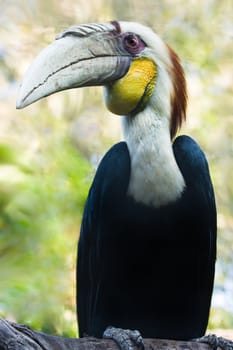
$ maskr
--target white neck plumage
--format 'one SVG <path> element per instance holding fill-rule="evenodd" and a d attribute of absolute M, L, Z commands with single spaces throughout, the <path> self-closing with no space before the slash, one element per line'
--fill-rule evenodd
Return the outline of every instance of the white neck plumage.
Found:
<path fill-rule="evenodd" d="M 176 162 L 173 151 L 170 136 L 169 122 L 168 118 L 157 115 L 151 108 L 147 108 L 133 117 L 123 117 L 123 129 L 126 142 L 129 150 L 131 162 L 131 172 L 128 190 L 128 195 L 132 196 L 135 201 L 151 206 L 160 207 L 175 201 L 180 197 L 185 187 L 185 182 Z"/>

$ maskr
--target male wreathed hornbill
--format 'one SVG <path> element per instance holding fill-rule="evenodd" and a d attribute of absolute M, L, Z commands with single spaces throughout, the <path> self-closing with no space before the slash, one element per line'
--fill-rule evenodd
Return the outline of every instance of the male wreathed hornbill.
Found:
<path fill-rule="evenodd" d="M 151 29 L 137 23 L 116 22 L 73 26 L 59 35 L 55 41 L 41 52 L 28 71 L 22 84 L 17 103 L 19 109 L 60 90 L 86 86 L 103 85 L 106 105 L 110 111 L 121 116 L 125 141 L 114 145 L 103 158 L 99 166 L 89 193 L 84 213 L 79 243 L 77 272 L 78 286 L 77 306 L 80 336 L 85 334 L 100 337 L 109 325 L 126 329 L 138 329 L 144 337 L 188 340 L 202 336 L 206 330 L 213 286 L 216 252 L 216 212 L 214 195 L 206 159 L 198 144 L 188 136 L 174 137 L 186 116 L 186 84 L 183 70 L 176 54 Z"/>

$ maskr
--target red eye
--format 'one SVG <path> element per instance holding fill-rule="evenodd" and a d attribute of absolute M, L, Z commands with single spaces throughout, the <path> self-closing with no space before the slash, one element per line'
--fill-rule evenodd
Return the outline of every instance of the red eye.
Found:
<path fill-rule="evenodd" d="M 131 33 L 127 33 L 124 37 L 123 39 L 123 43 L 126 50 L 132 54 L 136 54 L 141 52 L 145 47 L 145 43 L 140 39 L 140 37 L 135 34 Z"/>

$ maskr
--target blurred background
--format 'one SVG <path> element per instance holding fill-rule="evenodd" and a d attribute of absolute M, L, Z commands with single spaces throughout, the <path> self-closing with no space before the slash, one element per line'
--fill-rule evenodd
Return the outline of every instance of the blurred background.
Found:
<path fill-rule="evenodd" d="M 76 249 L 82 213 L 85 199 L 97 165 L 101 157 L 111 145 L 122 138 L 120 118 L 111 114 L 104 107 L 101 88 L 88 88 L 63 92 L 40 101 L 20 111 L 14 108 L 18 86 L 28 66 L 41 49 L 53 40 L 60 31 L 73 24 L 117 19 L 139 21 L 155 29 L 179 55 L 186 71 L 189 93 L 188 121 L 182 132 L 194 137 L 204 150 L 208 158 L 216 195 L 218 214 L 218 256 L 215 285 L 209 328 L 233 328 L 233 158 L 233 112 L 232 95 L 233 67 L 232 63 L 233 15 L 232 0 L 75 0 L 0 0 L 0 233 L 0 316 L 29 325 L 35 329 L 50 333 L 71 336 L 77 336 L 75 309 L 75 271 Z"/>

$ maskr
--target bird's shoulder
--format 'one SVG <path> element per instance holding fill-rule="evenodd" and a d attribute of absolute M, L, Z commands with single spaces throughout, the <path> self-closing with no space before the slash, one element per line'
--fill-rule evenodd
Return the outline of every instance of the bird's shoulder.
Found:
<path fill-rule="evenodd" d="M 196 183 L 206 185 L 206 182 L 211 182 L 210 178 L 208 162 L 204 153 L 200 147 L 195 140 L 188 136 L 183 135 L 176 138 L 173 144 L 173 149 L 176 160 L 179 167 L 181 171 L 187 185 L 193 185 Z"/>
<path fill-rule="evenodd" d="M 128 148 L 126 142 L 122 141 L 112 146 L 104 156 L 101 161 L 98 167 L 92 186 L 100 189 L 102 194 L 106 192 L 111 189 L 111 194 L 118 193 L 123 191 L 124 193 L 127 189 L 129 180 L 130 172 L 130 158 Z"/>
<path fill-rule="evenodd" d="M 176 138 L 173 144 L 173 148 L 175 157 L 178 165 L 181 171 L 185 181 L 187 189 L 187 193 L 189 193 L 189 202 L 196 203 L 196 207 L 198 207 L 200 216 L 205 217 L 206 222 L 208 222 L 213 231 L 216 232 L 216 207 L 215 200 L 214 191 L 209 170 L 208 162 L 204 153 L 198 144 L 189 136 L 184 135 Z"/>

